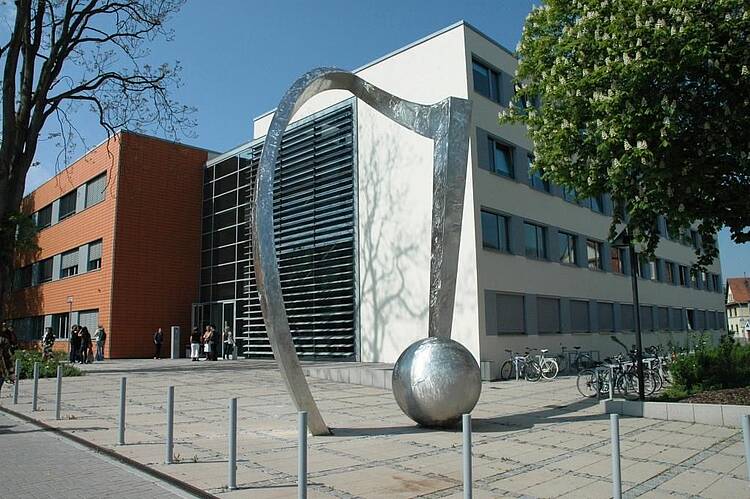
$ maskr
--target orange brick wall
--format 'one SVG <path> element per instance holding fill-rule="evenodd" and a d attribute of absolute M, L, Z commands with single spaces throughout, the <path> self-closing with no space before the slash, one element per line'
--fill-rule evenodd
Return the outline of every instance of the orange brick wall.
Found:
<path fill-rule="evenodd" d="M 98 239 L 102 239 L 102 269 L 46 283 L 12 293 L 8 302 L 7 316 L 13 318 L 62 313 L 67 313 L 70 308 L 67 298 L 73 296 L 73 311 L 99 309 L 99 322 L 110 332 L 110 294 L 113 263 L 112 248 L 115 209 L 117 202 L 117 177 L 119 153 L 119 137 L 114 137 L 110 142 L 100 145 L 41 186 L 24 199 L 23 208 L 25 212 L 31 213 L 45 206 L 105 171 L 109 174 L 105 200 L 39 232 L 36 241 L 41 251 L 33 255 L 21 255 L 18 259 L 19 266 L 44 259 Z"/>
<path fill-rule="evenodd" d="M 114 256 L 116 264 L 113 279 L 113 294 L 110 341 L 110 353 L 112 357 L 148 357 L 153 355 L 152 334 L 159 327 L 163 328 L 165 339 L 162 354 L 168 356 L 170 344 L 170 325 L 180 325 L 182 332 L 182 343 L 186 345 L 191 319 L 191 306 L 198 296 L 200 262 L 203 167 L 207 159 L 207 151 L 133 134 L 124 134 L 118 191 L 121 202 L 117 206 Z"/>

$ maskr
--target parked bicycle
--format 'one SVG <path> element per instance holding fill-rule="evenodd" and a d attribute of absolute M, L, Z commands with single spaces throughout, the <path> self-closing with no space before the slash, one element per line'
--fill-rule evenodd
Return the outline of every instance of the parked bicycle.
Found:
<path fill-rule="evenodd" d="M 556 378 L 559 372 L 559 367 L 557 361 L 555 357 L 546 357 L 545 354 L 550 350 L 546 349 L 541 349 L 537 361 L 541 370 L 541 376 L 547 380 L 551 380 Z"/>
<path fill-rule="evenodd" d="M 534 382 L 538 381 L 542 376 L 542 371 L 538 362 L 531 358 L 528 350 L 524 355 L 514 354 L 511 349 L 504 350 L 509 354 L 509 359 L 502 364 L 500 372 L 500 376 L 502 380 L 508 380 L 516 378 L 523 378 L 529 381 Z"/>

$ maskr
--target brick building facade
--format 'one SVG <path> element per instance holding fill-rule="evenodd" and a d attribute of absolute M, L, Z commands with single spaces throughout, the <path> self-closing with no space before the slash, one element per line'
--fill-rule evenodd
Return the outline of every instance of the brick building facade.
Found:
<path fill-rule="evenodd" d="M 39 228 L 36 252 L 19 256 L 16 273 L 4 317 L 13 321 L 20 340 L 40 339 L 44 327 L 52 327 L 58 339 L 56 350 L 67 350 L 70 324 L 87 325 L 92 334 L 100 323 L 108 333 L 104 356 L 110 358 L 145 357 L 153 355 L 152 333 L 160 326 L 165 332 L 164 352 L 169 351 L 169 326 L 180 325 L 184 343 L 191 322 L 190 311 L 199 291 L 196 270 L 200 266 L 202 185 L 203 167 L 209 156 L 209 151 L 130 132 L 122 131 L 111 140 L 93 149 L 27 196 L 23 202 L 23 210 L 33 216 Z"/>

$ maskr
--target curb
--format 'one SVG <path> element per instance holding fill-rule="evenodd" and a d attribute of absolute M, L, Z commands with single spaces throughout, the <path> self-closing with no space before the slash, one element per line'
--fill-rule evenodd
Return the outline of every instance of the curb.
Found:
<path fill-rule="evenodd" d="M 4 406 L 0 406 L 0 411 L 4 412 L 10 415 L 74 442 L 94 451 L 105 455 L 121 463 L 134 468 L 141 472 L 166 483 L 189 494 L 202 499 L 219 499 L 218 497 L 194 486 L 188 483 L 156 470 L 148 466 L 118 453 L 111 449 L 100 446 L 75 435 L 68 433 L 60 428 L 54 427 L 23 414 L 8 408 Z"/>

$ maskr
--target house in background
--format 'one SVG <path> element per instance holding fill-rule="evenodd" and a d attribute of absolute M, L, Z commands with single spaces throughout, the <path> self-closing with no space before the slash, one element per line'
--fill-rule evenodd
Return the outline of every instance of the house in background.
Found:
<path fill-rule="evenodd" d="M 726 313 L 728 324 L 728 329 L 733 333 L 735 338 L 746 341 L 750 340 L 750 278 L 746 277 L 727 278 L 726 307 Z"/>

